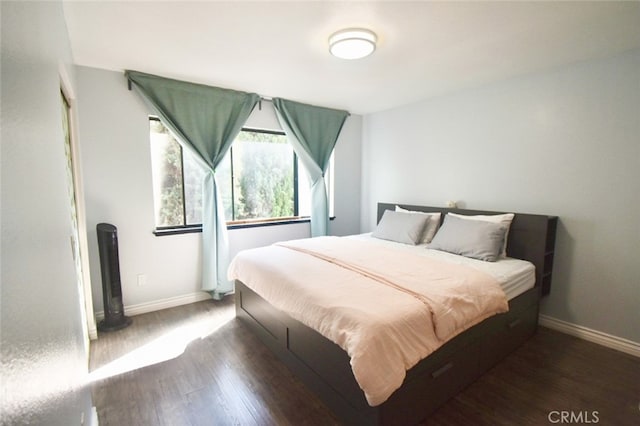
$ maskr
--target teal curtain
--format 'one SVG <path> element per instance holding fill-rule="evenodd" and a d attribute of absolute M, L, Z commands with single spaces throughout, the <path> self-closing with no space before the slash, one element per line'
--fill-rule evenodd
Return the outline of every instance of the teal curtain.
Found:
<path fill-rule="evenodd" d="M 233 284 L 226 277 L 229 260 L 228 238 L 225 218 L 216 180 L 215 171 L 260 98 L 257 94 L 235 91 L 170 79 L 134 71 L 125 71 L 126 77 L 168 128 L 174 133 L 181 144 L 195 154 L 207 171 L 203 182 L 202 289 L 210 293 L 215 300 L 233 291 Z"/>
<path fill-rule="evenodd" d="M 311 233 L 312 237 L 328 235 L 329 213 L 326 184 L 324 178 L 330 158 L 344 123 L 349 114 L 347 111 L 337 110 L 309 105 L 274 97 L 273 101 L 279 121 L 295 151 L 307 171 L 310 179 L 312 204 L 311 209 Z"/>

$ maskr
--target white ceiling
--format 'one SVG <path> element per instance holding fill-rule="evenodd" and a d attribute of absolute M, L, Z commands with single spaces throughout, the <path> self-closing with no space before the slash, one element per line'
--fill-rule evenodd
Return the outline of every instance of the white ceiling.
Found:
<path fill-rule="evenodd" d="M 113 70 L 131 69 L 179 79 L 257 93 L 267 97 L 281 97 L 328 107 L 343 108 L 357 114 L 376 112 L 441 94 L 588 59 L 597 58 L 640 47 L 640 2 L 513 2 L 291 1 L 235 1 L 191 1 L 117 2 L 63 1 L 75 64 Z M 378 48 L 371 57 L 355 61 L 346 61 L 329 56 L 327 40 L 331 32 L 348 27 L 366 27 L 376 32 L 379 38 Z"/>

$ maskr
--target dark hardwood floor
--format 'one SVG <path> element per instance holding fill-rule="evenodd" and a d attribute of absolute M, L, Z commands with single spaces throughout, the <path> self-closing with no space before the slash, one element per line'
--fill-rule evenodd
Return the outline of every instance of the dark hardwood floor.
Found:
<path fill-rule="evenodd" d="M 280 363 L 244 325 L 235 319 L 233 296 L 221 301 L 206 301 L 133 317 L 133 324 L 124 330 L 101 334 L 91 347 L 92 391 L 101 426 L 179 425 L 331 425 L 340 423 L 323 404 Z M 423 425 L 523 425 L 572 424 L 640 425 L 640 359 L 541 327 L 534 337 L 426 420 Z"/>

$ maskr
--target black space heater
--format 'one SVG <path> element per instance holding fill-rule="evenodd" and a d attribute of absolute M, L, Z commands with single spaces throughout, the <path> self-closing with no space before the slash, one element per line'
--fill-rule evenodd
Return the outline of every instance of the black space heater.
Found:
<path fill-rule="evenodd" d="M 122 294 L 118 252 L 117 228 L 113 225 L 105 223 L 101 223 L 96 226 L 98 242 L 102 281 L 104 312 L 104 319 L 98 323 L 98 331 L 115 331 L 126 327 L 131 324 L 132 320 L 124 315 L 124 310 Z"/>

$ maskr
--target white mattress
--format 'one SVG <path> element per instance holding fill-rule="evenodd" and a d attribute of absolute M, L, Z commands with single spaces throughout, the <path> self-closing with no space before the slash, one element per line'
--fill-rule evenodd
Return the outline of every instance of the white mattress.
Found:
<path fill-rule="evenodd" d="M 348 238 L 361 239 L 385 245 L 394 247 L 400 250 L 407 250 L 423 256 L 441 260 L 456 264 L 463 264 L 481 271 L 490 275 L 496 279 L 505 293 L 508 299 L 510 300 L 530 289 L 535 285 L 535 268 L 533 264 L 527 261 L 511 258 L 503 258 L 495 262 L 490 262 L 473 259 L 437 250 L 427 249 L 425 245 L 421 245 L 413 246 L 380 239 L 372 237 L 370 233 L 350 236 Z"/>

